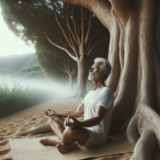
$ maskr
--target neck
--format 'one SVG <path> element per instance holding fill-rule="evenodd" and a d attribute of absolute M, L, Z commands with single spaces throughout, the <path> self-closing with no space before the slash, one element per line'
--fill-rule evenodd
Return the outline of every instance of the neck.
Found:
<path fill-rule="evenodd" d="M 94 90 L 107 86 L 105 85 L 103 80 L 96 80 L 98 81 L 93 81 L 94 89 Z"/>

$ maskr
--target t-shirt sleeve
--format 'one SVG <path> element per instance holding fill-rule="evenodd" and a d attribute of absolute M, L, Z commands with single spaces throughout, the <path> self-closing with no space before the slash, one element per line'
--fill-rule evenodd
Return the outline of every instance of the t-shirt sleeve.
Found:
<path fill-rule="evenodd" d="M 105 91 L 101 93 L 98 99 L 98 101 L 97 105 L 100 106 L 101 106 L 110 110 L 111 109 L 113 105 L 113 100 L 114 102 L 112 92 L 109 90 L 105 90 Z"/>

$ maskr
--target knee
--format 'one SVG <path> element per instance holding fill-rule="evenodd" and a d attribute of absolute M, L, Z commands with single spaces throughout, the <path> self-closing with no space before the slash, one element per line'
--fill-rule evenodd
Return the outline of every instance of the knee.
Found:
<path fill-rule="evenodd" d="M 64 130 L 63 135 L 63 137 L 68 138 L 73 138 L 74 133 L 74 129 L 70 127 L 68 127 Z"/>

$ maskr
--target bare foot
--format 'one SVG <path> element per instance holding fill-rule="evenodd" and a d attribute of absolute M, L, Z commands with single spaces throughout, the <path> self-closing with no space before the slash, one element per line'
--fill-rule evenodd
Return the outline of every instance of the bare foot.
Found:
<path fill-rule="evenodd" d="M 61 144 L 57 144 L 56 147 L 60 153 L 64 154 L 72 151 L 73 150 L 77 149 L 78 148 L 78 144 L 76 143 L 75 143 L 71 145 L 67 145 L 60 143 Z"/>
<path fill-rule="evenodd" d="M 60 141 L 62 140 L 54 140 L 48 138 L 40 140 L 40 143 L 44 145 L 54 145 L 54 146 L 62 142 Z"/>

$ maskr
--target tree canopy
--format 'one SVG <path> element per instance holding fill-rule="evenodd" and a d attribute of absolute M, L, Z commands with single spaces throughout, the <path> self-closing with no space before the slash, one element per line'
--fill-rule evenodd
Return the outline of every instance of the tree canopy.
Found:
<path fill-rule="evenodd" d="M 10 1 L 6 0 L 2 0 L 2 10 L 3 16 L 6 22 L 9 27 L 16 35 L 20 37 L 28 44 L 34 44 L 36 48 L 36 52 L 38 61 L 41 66 L 49 76 L 56 77 L 58 78 L 62 73 L 56 66 L 57 64 L 66 62 L 70 64 L 74 62 L 76 55 L 80 55 L 80 44 L 82 32 L 82 18 L 81 14 L 83 10 L 83 35 L 85 35 L 86 48 L 89 48 L 85 54 L 90 55 L 90 62 L 86 63 L 93 63 L 93 58 L 97 55 L 93 55 L 101 49 L 99 48 L 106 48 L 106 50 L 101 50 L 100 56 L 107 57 L 107 53 L 108 45 L 104 43 L 109 35 L 107 30 L 99 21 L 95 16 L 95 15 L 88 10 L 82 7 L 69 4 L 63 4 L 62 2 L 49 0 L 48 1 L 40 0 L 16 0 Z M 67 51 L 68 55 L 65 53 Z M 72 57 L 72 59 L 69 58 Z"/>

